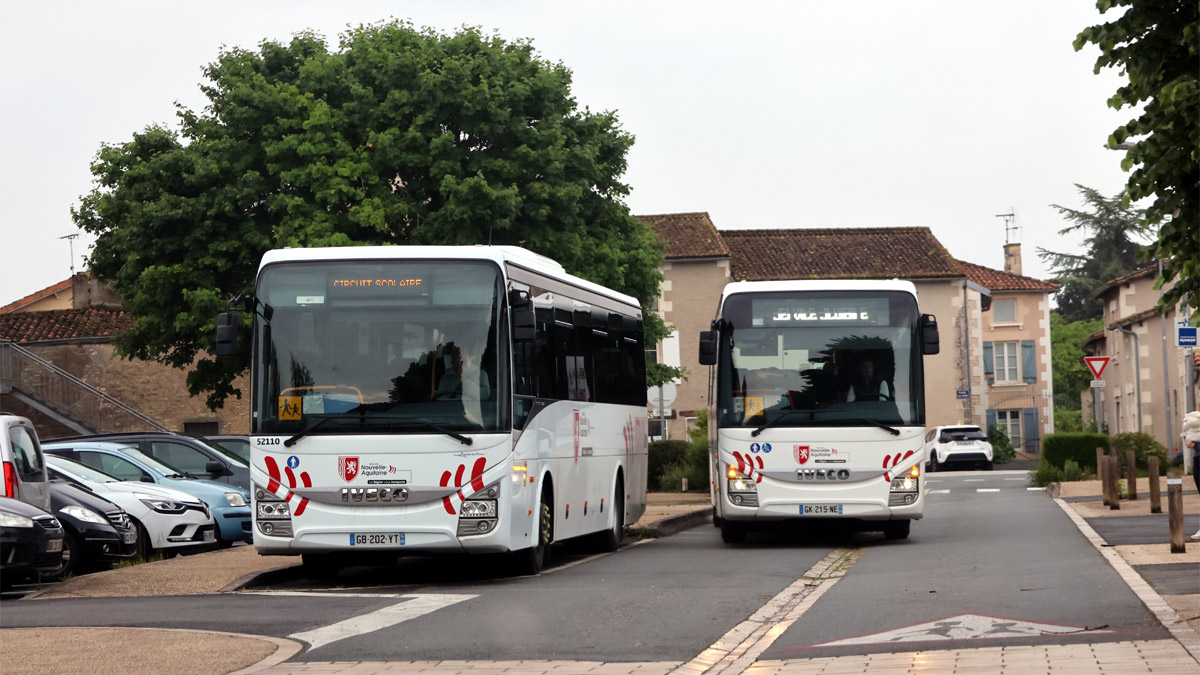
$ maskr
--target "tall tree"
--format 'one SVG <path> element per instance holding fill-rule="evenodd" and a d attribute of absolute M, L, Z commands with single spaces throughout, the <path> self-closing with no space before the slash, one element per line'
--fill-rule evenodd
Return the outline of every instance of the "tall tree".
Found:
<path fill-rule="evenodd" d="M 1137 241 L 1146 239 L 1149 229 L 1145 223 L 1143 210 L 1129 208 L 1123 193 L 1107 198 L 1092 188 L 1076 185 L 1089 210 L 1078 210 L 1052 204 L 1071 225 L 1060 230 L 1058 234 L 1086 233 L 1085 243 L 1086 249 L 1082 254 L 1058 253 L 1039 248 L 1038 256 L 1048 262 L 1055 275 L 1054 280 L 1062 286 L 1056 297 L 1057 311 L 1068 322 L 1102 317 L 1101 301 L 1091 298 L 1091 294 L 1105 282 L 1128 273 L 1137 267 L 1138 253 L 1144 246 Z"/>
<path fill-rule="evenodd" d="M 1053 384 L 1056 402 L 1069 409 L 1079 409 L 1080 405 L 1079 393 L 1088 388 L 1092 377 L 1091 372 L 1082 360 L 1085 355 L 1083 345 L 1091 335 L 1103 329 L 1103 322 L 1099 318 L 1073 322 L 1068 322 L 1057 313 L 1051 313 L 1050 321 Z"/>
<path fill-rule="evenodd" d="M 559 260 L 571 272 L 648 301 L 659 293 L 661 252 L 650 229 L 631 215 L 624 201 L 630 189 L 620 181 L 634 137 L 622 130 L 615 113 L 580 110 L 572 95 L 570 70 L 540 58 L 527 40 L 508 41 L 470 27 L 449 35 L 395 21 L 349 30 L 334 50 L 316 33 L 297 34 L 288 44 L 266 41 L 255 51 L 230 48 L 205 68 L 207 107 L 199 112 L 179 107 L 179 131 L 152 125 L 123 144 L 102 146 L 92 168 L 97 184 L 73 213 L 77 225 L 98 236 L 89 261 L 93 274 L 114 284 L 135 320 L 134 328 L 116 340 L 121 355 L 187 368 L 212 343 L 215 318 L 231 295 L 251 290 L 261 253 L 274 247 L 376 244 L 517 244 Z M 235 390 L 231 381 L 248 367 L 248 354 L 240 359 L 200 359 L 187 378 L 192 394 L 207 392 L 209 406 L 219 406 Z M 665 326 L 648 310 L 648 342 L 666 335 Z M 652 376 L 670 380 L 679 370 L 660 366 Z"/>
<path fill-rule="evenodd" d="M 1200 122 L 1200 5 L 1194 0 L 1097 0 L 1097 7 L 1102 15 L 1117 7 L 1126 10 L 1110 22 L 1087 27 L 1073 41 L 1077 51 L 1089 42 L 1098 46 L 1101 52 L 1093 71 L 1113 67 L 1129 79 L 1107 103 L 1113 109 L 1144 106 L 1138 115 L 1109 135 L 1110 147 L 1133 141 L 1121 165 L 1126 172 L 1133 168 L 1127 184 L 1128 201 L 1154 197 L 1145 214 L 1150 224 L 1160 226 L 1156 238 L 1146 250 L 1146 258 L 1158 257 L 1164 261 L 1162 283 L 1175 280 L 1175 284 L 1160 298 L 1160 311 L 1175 305 L 1187 293 L 1193 322 L 1200 325 Z"/>

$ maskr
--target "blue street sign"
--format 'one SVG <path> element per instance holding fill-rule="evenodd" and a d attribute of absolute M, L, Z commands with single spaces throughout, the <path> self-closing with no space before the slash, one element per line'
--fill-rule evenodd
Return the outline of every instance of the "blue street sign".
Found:
<path fill-rule="evenodd" d="M 956 395 L 958 399 L 966 399 L 970 397 L 969 391 L 960 389 L 956 391 Z"/>
<path fill-rule="evenodd" d="M 1177 346 L 1184 347 L 1197 347 L 1197 328 L 1191 325 L 1186 321 L 1181 320 L 1177 322 Z"/>

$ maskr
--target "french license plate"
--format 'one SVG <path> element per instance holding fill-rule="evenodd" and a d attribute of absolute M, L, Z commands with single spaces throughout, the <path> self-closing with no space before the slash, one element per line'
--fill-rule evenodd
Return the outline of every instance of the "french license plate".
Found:
<path fill-rule="evenodd" d="M 54 539 L 47 542 L 46 548 L 46 552 L 59 552 L 62 550 L 63 540 L 61 539 Z"/>
<path fill-rule="evenodd" d="M 122 532 L 122 540 L 124 544 L 131 544 L 135 542 L 137 537 L 136 531 L 131 531 L 127 532 Z"/>
<path fill-rule="evenodd" d="M 955 444 L 957 446 L 972 446 L 976 443 L 973 441 L 956 441 Z"/>
<path fill-rule="evenodd" d="M 202 534 L 201 540 L 206 542 L 209 541 L 213 541 L 215 538 L 215 532 L 212 530 L 204 530 Z"/>
<path fill-rule="evenodd" d="M 799 505 L 799 511 L 801 515 L 843 515 L 843 505 L 839 504 L 833 505 Z"/>
<path fill-rule="evenodd" d="M 375 546 L 403 546 L 405 543 L 405 533 L 374 533 L 370 534 L 356 533 L 350 533 L 350 545 L 370 547 Z"/>

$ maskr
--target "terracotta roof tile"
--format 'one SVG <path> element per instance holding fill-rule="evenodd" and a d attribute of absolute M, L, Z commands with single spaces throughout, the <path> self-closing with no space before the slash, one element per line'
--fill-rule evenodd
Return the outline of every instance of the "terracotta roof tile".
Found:
<path fill-rule="evenodd" d="M 974 282 L 992 291 L 1031 291 L 1054 292 L 1058 290 L 1058 284 L 994 269 L 959 260 L 963 266 L 969 279 Z"/>
<path fill-rule="evenodd" d="M 68 289 L 72 287 L 72 279 L 67 279 L 33 293 L 0 308 L 0 315 L 9 313 L 42 299 Z"/>
<path fill-rule="evenodd" d="M 0 339 L 19 343 L 58 340 L 97 338 L 110 338 L 132 327 L 134 319 L 124 310 L 90 307 L 79 309 L 19 312 L 0 315 Z"/>
<path fill-rule="evenodd" d="M 666 259 L 702 258 L 713 257 L 728 257 L 730 252 L 707 212 L 652 215 L 640 215 L 635 217 L 651 226 L 664 247 L 664 255 Z"/>
<path fill-rule="evenodd" d="M 1152 276 L 1157 274 L 1157 260 L 1144 263 L 1144 264 L 1131 272 L 1119 277 L 1106 282 L 1095 290 L 1089 297 L 1094 298 L 1100 297 L 1109 290 L 1122 284 L 1131 282 L 1144 277 Z"/>
<path fill-rule="evenodd" d="M 891 228 L 724 230 L 720 232 L 731 252 L 733 277 L 740 281 L 839 278 L 877 279 L 910 279 L 960 277 L 966 276 L 963 269 L 926 227 L 897 227 Z"/>

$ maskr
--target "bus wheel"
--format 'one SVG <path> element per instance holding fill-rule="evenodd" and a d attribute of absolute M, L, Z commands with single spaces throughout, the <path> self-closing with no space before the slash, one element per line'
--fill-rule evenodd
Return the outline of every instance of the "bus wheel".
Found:
<path fill-rule="evenodd" d="M 731 544 L 740 543 L 744 541 L 746 536 L 746 529 L 740 524 L 723 519 L 720 526 L 721 530 L 721 535 L 723 542 Z"/>
<path fill-rule="evenodd" d="M 898 520 L 896 521 L 890 521 L 884 524 L 883 532 L 887 540 L 903 540 L 908 538 L 910 532 L 911 520 Z"/>
<path fill-rule="evenodd" d="M 302 554 L 302 570 L 309 579 L 327 581 L 336 578 L 340 571 L 341 567 L 336 557 L 331 554 Z"/>
<path fill-rule="evenodd" d="M 616 486 L 612 505 L 613 515 L 613 527 L 597 534 L 597 549 L 601 552 L 611 552 L 616 550 L 622 542 L 624 535 L 624 528 L 625 506 L 622 480 L 618 479 Z"/>
<path fill-rule="evenodd" d="M 548 547 L 553 535 L 553 515 L 544 492 L 539 505 L 540 519 L 537 533 L 538 541 L 537 545 L 515 552 L 513 558 L 516 575 L 536 575 L 548 561 Z"/>

